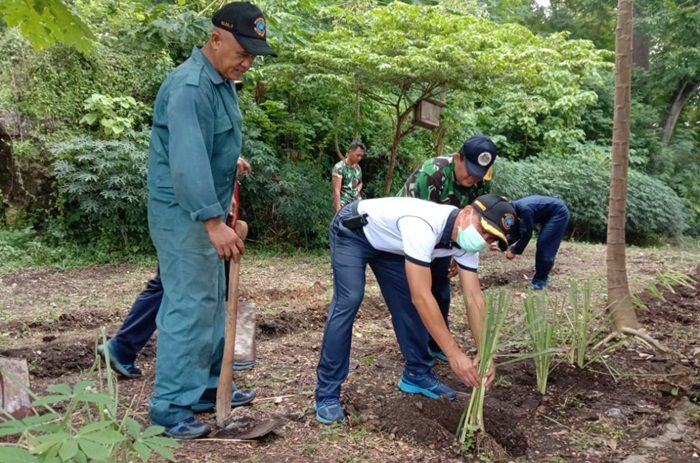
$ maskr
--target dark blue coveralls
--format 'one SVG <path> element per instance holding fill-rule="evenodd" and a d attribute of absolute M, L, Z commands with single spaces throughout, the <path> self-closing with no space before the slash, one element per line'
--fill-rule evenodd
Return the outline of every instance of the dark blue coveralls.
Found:
<path fill-rule="evenodd" d="M 519 226 L 515 233 L 509 237 L 509 241 L 514 243 L 510 248 L 511 253 L 521 255 L 531 239 L 535 224 L 541 225 L 537 241 L 536 260 L 536 269 L 532 281 L 533 288 L 541 289 L 546 287 L 549 274 L 554 264 L 559 247 L 567 228 L 569 217 L 569 212 L 565 203 L 560 199 L 546 196 L 532 195 L 517 200 L 513 202 L 519 221 Z"/>

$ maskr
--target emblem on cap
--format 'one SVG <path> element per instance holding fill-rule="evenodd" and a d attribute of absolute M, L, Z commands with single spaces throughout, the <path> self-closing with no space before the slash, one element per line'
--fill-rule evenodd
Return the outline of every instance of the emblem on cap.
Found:
<path fill-rule="evenodd" d="M 266 33 L 266 23 L 264 18 L 262 17 L 258 17 L 254 22 L 254 30 L 257 35 L 261 37 L 265 37 Z"/>
<path fill-rule="evenodd" d="M 511 229 L 515 221 L 515 216 L 511 213 L 506 213 L 502 216 L 501 220 L 501 222 L 502 228 L 506 231 L 507 231 Z"/>
<path fill-rule="evenodd" d="M 491 162 L 492 158 L 492 157 L 491 153 L 487 152 L 483 152 L 478 156 L 477 160 L 478 164 L 482 166 L 486 166 Z"/>

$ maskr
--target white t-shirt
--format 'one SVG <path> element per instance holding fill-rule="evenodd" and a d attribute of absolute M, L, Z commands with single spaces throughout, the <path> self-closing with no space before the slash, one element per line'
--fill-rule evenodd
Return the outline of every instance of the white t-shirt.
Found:
<path fill-rule="evenodd" d="M 366 238 L 375 249 L 401 255 L 411 262 L 424 266 L 429 266 L 434 258 L 452 256 L 461 268 L 472 271 L 477 271 L 479 260 L 479 253 L 466 253 L 451 240 L 451 234 L 459 209 L 453 206 L 438 204 L 416 198 L 400 197 L 388 197 L 359 201 L 358 206 L 358 213 L 368 215 L 367 224 L 363 229 Z"/>

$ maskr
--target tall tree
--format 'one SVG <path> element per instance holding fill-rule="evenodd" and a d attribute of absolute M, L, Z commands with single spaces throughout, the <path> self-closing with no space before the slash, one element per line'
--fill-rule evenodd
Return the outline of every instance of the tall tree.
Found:
<path fill-rule="evenodd" d="M 607 280 L 608 300 L 615 329 L 618 333 L 624 328 L 639 329 L 639 324 L 632 304 L 626 269 L 626 248 L 625 229 L 630 128 L 632 48 L 632 0 L 618 0 L 618 17 L 616 31 L 616 48 L 615 97 L 609 203 L 607 238 Z"/>
<path fill-rule="evenodd" d="M 294 77 L 343 85 L 353 94 L 357 93 L 381 106 L 392 121 L 392 137 L 388 147 L 388 162 L 384 186 L 384 195 L 391 193 L 394 170 L 400 159 L 401 141 L 415 129 L 412 118 L 416 103 L 427 96 L 438 99 L 443 88 L 472 95 L 475 106 L 489 95 L 511 85 L 555 85 L 568 92 L 568 101 L 578 101 L 582 78 L 603 64 L 603 57 L 587 42 L 569 41 L 561 33 L 546 37 L 536 36 L 523 27 L 512 24 L 498 25 L 485 19 L 448 10 L 440 6 L 416 6 L 396 2 L 361 13 L 348 14 L 340 9 L 335 16 L 337 20 L 332 29 L 318 33 L 294 53 Z M 525 123 L 536 122 L 531 116 Z"/>

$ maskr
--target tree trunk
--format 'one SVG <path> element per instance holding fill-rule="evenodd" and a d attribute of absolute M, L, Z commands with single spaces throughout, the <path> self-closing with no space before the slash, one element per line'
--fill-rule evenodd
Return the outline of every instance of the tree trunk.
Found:
<path fill-rule="evenodd" d="M 630 128 L 631 71 L 632 63 L 632 0 L 619 0 L 616 34 L 615 106 L 614 111 L 612 154 L 608 224 L 607 233 L 607 284 L 609 308 L 615 331 L 620 331 L 624 328 L 640 328 L 632 304 L 626 270 L 626 250 L 625 225 Z"/>
<path fill-rule="evenodd" d="M 361 113 L 361 103 L 360 92 L 358 91 L 356 92 L 355 111 L 355 116 L 353 136 L 353 142 L 360 141 L 360 135 Z"/>
<path fill-rule="evenodd" d="M 396 128 L 391 147 L 389 163 L 385 179 L 384 196 L 388 196 L 391 189 L 393 178 L 393 172 L 397 163 L 398 152 L 402 138 L 412 131 L 410 127 L 404 131 L 402 128 L 406 120 L 412 113 L 415 103 L 411 105 L 401 113 L 399 113 L 400 110 L 397 102 L 396 112 L 397 110 L 397 121 Z"/>
<path fill-rule="evenodd" d="M 444 136 L 447 130 L 447 125 L 444 118 L 440 118 L 440 125 L 437 130 L 435 140 L 433 145 L 434 151 L 436 156 L 442 156 L 444 149 Z M 446 104 L 447 89 L 443 86 L 440 93 L 440 99 L 441 103 Z"/>
<path fill-rule="evenodd" d="M 662 143 L 666 145 L 670 143 L 679 117 L 685 105 L 692 96 L 696 92 L 700 89 L 700 82 L 690 83 L 686 82 L 682 82 L 677 90 L 673 93 L 671 105 L 665 121 L 662 136 Z"/>
<path fill-rule="evenodd" d="M 384 192 L 384 196 L 388 196 L 390 192 L 392 184 L 393 178 L 393 172 L 397 163 L 398 151 L 400 145 L 401 137 L 401 129 L 402 121 L 399 117 L 399 119 L 395 133 L 390 152 L 390 157 L 386 175 L 385 180 Z"/>

